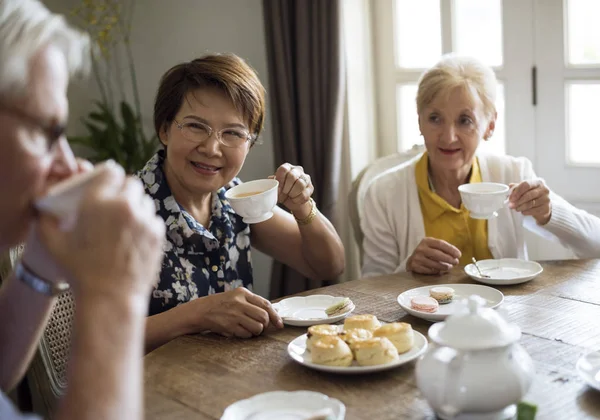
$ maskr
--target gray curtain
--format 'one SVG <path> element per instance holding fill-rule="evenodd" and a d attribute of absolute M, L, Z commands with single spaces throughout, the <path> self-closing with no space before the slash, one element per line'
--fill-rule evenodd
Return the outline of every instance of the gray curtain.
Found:
<path fill-rule="evenodd" d="M 315 187 L 314 198 L 321 212 L 335 224 L 334 216 L 340 178 L 341 148 L 345 77 L 341 28 L 341 0 L 263 0 L 269 77 L 270 112 L 273 132 L 275 163 L 276 167 L 285 162 L 302 166 L 311 177 Z M 310 280 L 286 266 L 274 261 L 271 280 L 270 297 L 275 298 L 322 286 L 336 279 L 324 282 Z"/>

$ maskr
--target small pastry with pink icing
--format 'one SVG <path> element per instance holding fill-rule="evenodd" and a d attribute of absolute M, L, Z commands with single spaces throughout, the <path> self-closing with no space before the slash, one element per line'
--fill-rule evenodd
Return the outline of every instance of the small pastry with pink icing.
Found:
<path fill-rule="evenodd" d="M 434 313 L 439 309 L 439 304 L 437 300 L 429 296 L 424 296 L 420 295 L 418 296 L 414 296 L 411 300 L 411 308 L 417 311 L 428 313 Z"/>

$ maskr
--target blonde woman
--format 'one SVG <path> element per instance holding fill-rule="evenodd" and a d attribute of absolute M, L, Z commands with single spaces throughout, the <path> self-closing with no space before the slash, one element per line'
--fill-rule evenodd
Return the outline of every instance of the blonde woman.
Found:
<path fill-rule="evenodd" d="M 473 256 L 478 259 L 515 257 L 527 260 L 527 250 L 523 234 L 525 228 L 561 243 L 581 258 L 600 256 L 600 219 L 574 207 L 550 190 L 543 180 L 536 177 L 529 159 L 509 156 L 478 155 L 477 150 L 481 141 L 492 141 L 497 115 L 495 106 L 497 81 L 492 70 L 473 58 L 446 55 L 436 65 L 424 72 L 419 82 L 416 100 L 420 130 L 427 151 L 410 161 L 375 179 L 369 187 L 365 198 L 362 225 L 365 237 L 363 244 L 364 253 L 363 276 L 409 271 L 425 274 L 441 274 L 455 266 L 467 264 Z M 516 186 L 509 198 L 509 206 L 498 211 L 498 217 L 488 220 L 472 219 L 462 203 L 458 188 L 462 183 L 495 182 Z"/>

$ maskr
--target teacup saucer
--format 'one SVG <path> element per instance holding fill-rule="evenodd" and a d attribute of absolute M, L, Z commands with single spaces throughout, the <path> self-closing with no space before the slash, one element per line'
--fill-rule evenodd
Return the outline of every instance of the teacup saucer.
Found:
<path fill-rule="evenodd" d="M 256 395 L 250 398 L 244 400 L 238 401 L 226 408 L 220 420 L 303 420 L 313 415 L 326 413 L 336 420 L 343 420 L 345 417 L 345 405 L 338 400 L 317 392 L 307 391 L 298 391 L 292 392 L 276 391 Z"/>
<path fill-rule="evenodd" d="M 543 272 L 543 268 L 538 262 L 509 258 L 502 259 L 491 259 L 478 261 L 477 264 L 483 275 L 490 277 L 482 277 L 474 264 L 468 264 L 464 269 L 465 273 L 475 280 L 482 283 L 492 285 L 511 285 L 520 284 L 531 280 L 535 278 Z"/>
<path fill-rule="evenodd" d="M 345 297 L 337 297 L 326 295 L 311 295 L 313 296 L 287 298 L 273 304 L 273 308 L 277 311 L 286 325 L 304 327 L 320 324 L 328 324 L 337 322 L 342 320 L 348 316 L 355 308 L 354 304 L 349 308 L 347 312 L 334 316 L 328 316 L 324 311 L 329 307 L 342 301 Z"/>
<path fill-rule="evenodd" d="M 585 355 L 581 356 L 576 365 L 576 369 L 582 379 L 584 379 L 589 386 L 599 391 L 600 391 L 600 351 L 594 351 L 596 352 L 591 352 Z"/>

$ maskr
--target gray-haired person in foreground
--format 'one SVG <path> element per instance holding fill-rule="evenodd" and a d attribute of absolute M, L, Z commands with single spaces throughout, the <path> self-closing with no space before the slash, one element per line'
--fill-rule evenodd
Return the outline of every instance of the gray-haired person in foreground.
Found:
<path fill-rule="evenodd" d="M 55 413 L 55 419 L 141 419 L 143 415 L 142 401 L 143 339 L 149 296 L 160 266 L 165 229 L 162 220 L 157 218 L 152 200 L 146 197 L 140 182 L 128 177 L 117 164 L 107 164 L 88 186 L 78 212 L 77 223 L 68 231 L 59 230 L 57 220 L 34 211 L 33 202 L 54 183 L 90 169 L 91 164 L 76 160 L 66 141 L 64 130 L 68 114 L 66 91 L 70 75 L 87 67 L 88 38 L 68 26 L 62 17 L 52 14 L 37 0 L 0 0 L 0 252 L 25 241 L 25 251 L 13 275 L 3 281 L 0 294 L 0 420 L 31 418 L 18 413 L 4 394 L 16 385 L 26 371 L 61 285 L 70 284 L 77 304 L 67 381 L 68 388 Z"/>

